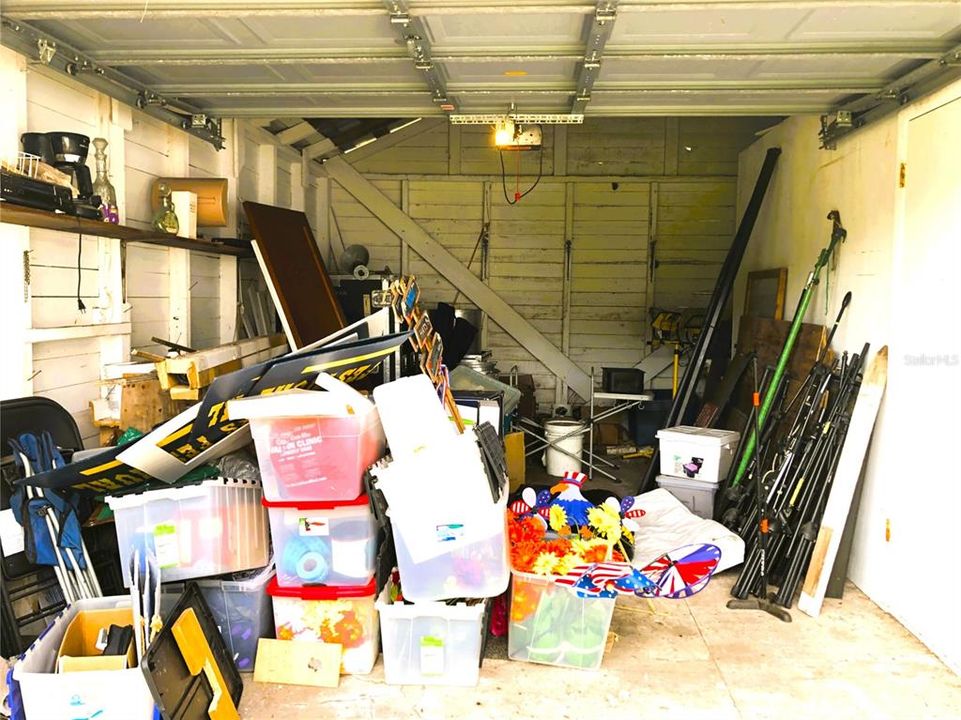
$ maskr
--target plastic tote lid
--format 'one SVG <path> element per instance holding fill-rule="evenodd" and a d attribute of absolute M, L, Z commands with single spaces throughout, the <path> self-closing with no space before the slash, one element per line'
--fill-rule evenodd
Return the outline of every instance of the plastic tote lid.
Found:
<path fill-rule="evenodd" d="M 721 446 L 736 443 L 739 437 L 739 433 L 735 431 L 687 426 L 678 426 L 659 430 L 655 436 L 660 440 L 691 443 L 715 446 Z"/>
<path fill-rule="evenodd" d="M 291 508 L 307 510 L 328 510 L 352 506 L 369 506 L 369 498 L 367 494 L 363 494 L 352 500 L 328 501 L 306 501 L 296 500 L 270 501 L 262 496 L 261 503 L 264 507 L 271 508 Z"/>
<path fill-rule="evenodd" d="M 230 419 L 256 419 L 290 417 L 348 417 L 354 415 L 365 415 L 373 410 L 373 403 L 350 386 L 325 373 L 320 373 L 315 379 L 314 383 L 323 389 L 321 391 L 297 389 L 272 394 L 246 397 L 227 401 L 227 411 Z"/>
<path fill-rule="evenodd" d="M 303 600 L 333 600 L 347 598 L 361 598 L 368 597 L 373 598 L 376 594 L 376 580 L 372 578 L 367 585 L 357 586 L 328 586 L 280 587 L 275 576 L 267 586 L 266 593 L 272 597 L 282 597 L 295 598 Z"/>

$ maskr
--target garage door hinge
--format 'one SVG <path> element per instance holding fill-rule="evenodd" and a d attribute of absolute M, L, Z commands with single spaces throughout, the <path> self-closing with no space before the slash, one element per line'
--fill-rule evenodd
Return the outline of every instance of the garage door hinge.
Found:
<path fill-rule="evenodd" d="M 899 187 L 904 188 L 906 184 L 906 163 L 901 163 L 899 171 Z"/>

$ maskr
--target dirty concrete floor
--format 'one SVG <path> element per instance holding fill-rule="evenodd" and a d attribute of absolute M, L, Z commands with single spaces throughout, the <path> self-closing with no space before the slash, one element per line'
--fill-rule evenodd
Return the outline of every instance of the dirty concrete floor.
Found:
<path fill-rule="evenodd" d="M 511 718 L 550 718 L 560 720 L 602 717 L 606 720 L 671 717 L 750 720 L 800 718 L 932 719 L 961 717 L 961 680 L 890 616 L 849 583 L 843 600 L 826 600 L 823 614 L 816 620 L 794 610 L 790 625 L 754 611 L 729 611 L 724 606 L 737 571 L 729 571 L 714 579 L 702 593 L 685 601 L 654 601 L 654 614 L 645 600 L 618 599 L 610 631 L 618 636 L 598 671 L 574 670 L 507 660 L 505 642 L 490 642 L 477 688 L 458 688 L 385 685 L 381 657 L 370 676 L 343 676 L 337 690 L 257 683 L 247 676 L 240 714 L 252 720 L 375 720 L 507 720 Z"/>
<path fill-rule="evenodd" d="M 906 719 L 961 718 L 961 681 L 902 626 L 848 582 L 843 600 L 827 600 L 817 621 L 795 610 L 790 625 L 755 611 L 731 611 L 724 607 L 737 574 L 736 568 L 715 578 L 702 593 L 685 601 L 654 601 L 652 606 L 636 598 L 619 598 L 610 629 L 617 637 L 598 671 L 575 670 L 508 660 L 506 639 L 490 638 L 477 688 L 459 688 L 385 685 L 382 657 L 369 676 L 343 676 L 337 690 L 257 683 L 247 674 L 240 715 L 249 720 L 408 720 L 508 720 L 514 718 L 548 718 L 556 720 L 660 718 L 774 720 L 835 718 Z M 621 483 L 595 479 L 590 486 L 620 494 L 633 493 L 647 461 L 621 463 L 616 473 Z M 528 467 L 528 482 L 539 486 L 551 480 L 534 465 Z"/>

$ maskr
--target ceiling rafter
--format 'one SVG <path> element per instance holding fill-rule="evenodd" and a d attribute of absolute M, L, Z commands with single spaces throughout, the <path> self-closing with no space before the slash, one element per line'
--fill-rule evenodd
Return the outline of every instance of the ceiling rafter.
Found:
<path fill-rule="evenodd" d="M 431 101 L 443 110 L 447 112 L 456 110 L 456 104 L 448 96 L 445 80 L 440 69 L 431 57 L 431 45 L 426 27 L 420 18 L 411 15 L 407 0 L 383 0 L 388 13 L 391 26 L 395 34 L 406 48 L 409 55 L 413 61 L 415 69 L 422 72 L 431 94 Z"/>
<path fill-rule="evenodd" d="M 571 106 L 571 114 L 583 114 L 591 95 L 591 91 L 598 77 L 606 44 L 613 30 L 619 0 L 597 0 L 594 15 L 586 21 L 586 40 L 583 57 L 578 67 L 576 78 L 575 96 Z"/>
<path fill-rule="evenodd" d="M 314 127 L 305 121 L 302 121 L 277 133 L 276 137 L 282 143 L 286 145 L 292 145 L 297 142 L 304 140 L 316 133 Z"/>

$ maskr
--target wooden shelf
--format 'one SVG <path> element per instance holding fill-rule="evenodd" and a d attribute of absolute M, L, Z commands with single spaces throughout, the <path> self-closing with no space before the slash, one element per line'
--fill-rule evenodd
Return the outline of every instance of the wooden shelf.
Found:
<path fill-rule="evenodd" d="M 193 240 L 153 231 L 145 231 L 136 228 L 21 206 L 3 202 L 0 206 L 0 222 L 72 233 L 81 233 L 93 236 L 115 238 L 127 241 L 166 246 L 216 254 L 230 255 L 238 257 L 254 257 L 250 247 L 242 247 L 204 240 Z"/>

